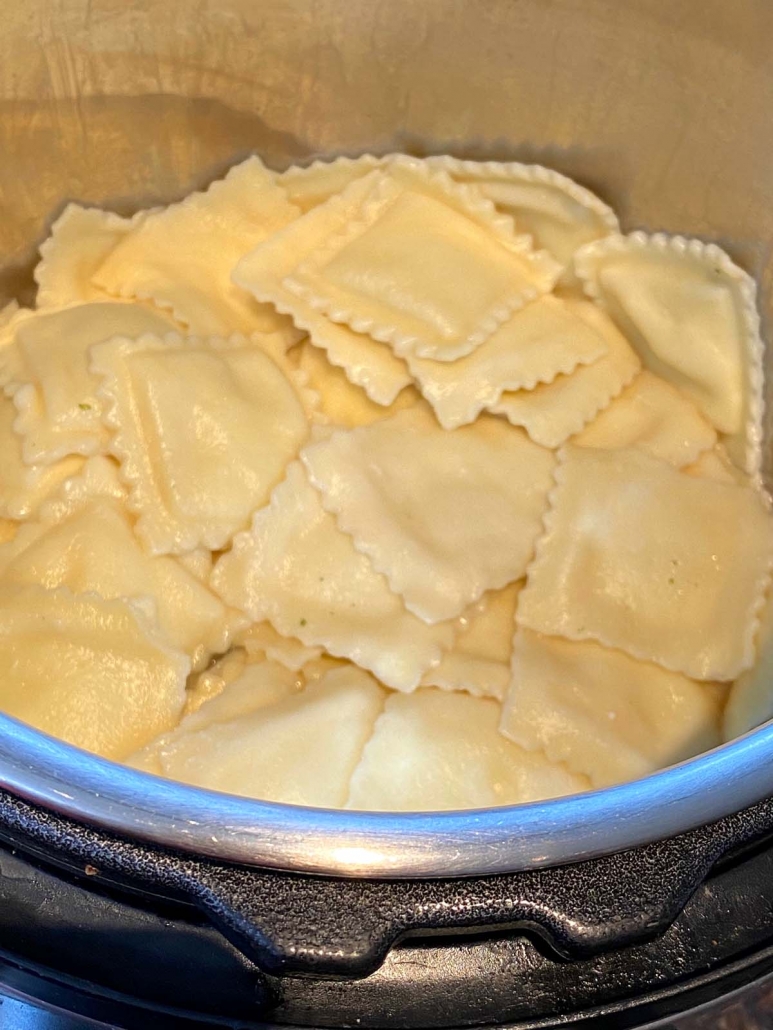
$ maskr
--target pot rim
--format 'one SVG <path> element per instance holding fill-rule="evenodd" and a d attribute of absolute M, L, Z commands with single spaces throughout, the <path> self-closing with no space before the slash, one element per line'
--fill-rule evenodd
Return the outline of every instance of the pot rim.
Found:
<path fill-rule="evenodd" d="M 132 839 L 239 864 L 304 873 L 381 878 L 459 877 L 484 876 L 571 863 L 661 840 L 740 811 L 773 793 L 773 722 L 702 755 L 639 780 L 570 797 L 501 808 L 457 812 L 390 814 L 306 808 L 233 796 L 173 782 L 108 761 L 46 735 L 0 713 L 0 788 L 52 811 Z"/>

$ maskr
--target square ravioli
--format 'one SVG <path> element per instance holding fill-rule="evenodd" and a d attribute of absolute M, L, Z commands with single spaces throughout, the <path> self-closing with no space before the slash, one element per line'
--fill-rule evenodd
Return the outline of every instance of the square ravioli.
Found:
<path fill-rule="evenodd" d="M 367 154 L 357 158 L 339 157 L 333 160 L 317 160 L 306 166 L 292 166 L 276 176 L 276 182 L 284 189 L 289 201 L 304 213 L 325 202 L 334 195 L 340 193 L 352 183 L 384 165 L 391 158 L 387 157 L 377 157 Z"/>
<path fill-rule="evenodd" d="M 149 742 L 156 735 L 172 728 L 180 717 L 185 699 L 185 681 L 191 665 L 184 655 L 168 647 L 142 609 L 123 600 L 105 600 L 95 595 L 73 595 L 67 590 L 47 591 L 39 586 L 0 586 L 0 707 L 3 712 L 81 748 L 120 761 Z"/>
<path fill-rule="evenodd" d="M 325 350 L 331 363 L 343 369 L 351 382 L 365 390 L 370 399 L 379 405 L 391 405 L 401 390 L 413 382 L 407 367 L 388 346 L 378 343 L 368 336 L 336 323 L 287 288 L 285 280 L 303 259 L 320 247 L 331 232 L 344 228 L 348 221 L 351 206 L 367 197 L 372 189 L 376 172 L 354 181 L 342 195 L 337 195 L 274 234 L 239 261 L 232 273 L 233 282 L 251 293 L 258 301 L 273 304 L 278 311 L 291 315 L 296 326 L 308 332 L 312 344 Z"/>
<path fill-rule="evenodd" d="M 367 427 L 334 433 L 329 439 L 307 447 L 301 455 L 313 484 L 320 490 L 325 508 L 335 514 L 339 527 L 351 536 L 357 549 L 370 558 L 375 569 L 386 576 L 392 590 L 402 596 L 408 609 L 429 624 L 459 616 L 486 591 L 500 589 L 523 576 L 541 530 L 555 459 L 551 452 L 531 442 L 525 434 L 490 416 L 452 432 L 441 429 L 429 413 L 414 408 Z"/>
<path fill-rule="evenodd" d="M 593 787 L 601 788 L 650 774 L 656 770 L 677 763 L 718 745 L 720 712 L 724 692 L 712 684 L 700 683 L 649 662 L 642 662 L 591 641 L 576 642 L 542 635 L 521 627 L 514 639 L 511 685 L 502 710 L 501 730 L 514 742 L 530 750 L 544 751 L 552 760 L 565 763 L 572 771 L 589 776 Z"/>
<path fill-rule="evenodd" d="M 759 473 L 761 460 L 762 422 L 763 351 L 754 280 L 716 246 L 662 233 L 649 236 L 639 231 L 627 236 L 613 236 L 583 248 L 576 257 L 576 267 L 588 295 L 603 304 L 637 350 L 645 366 L 687 393 L 718 431 L 723 434 L 731 459 L 752 476 Z"/>
<path fill-rule="evenodd" d="M 713 448 L 717 441 L 716 433 L 689 398 L 669 383 L 647 371 L 642 371 L 623 392 L 571 441 L 576 445 L 599 448 L 636 447 L 679 468 L 690 465 L 704 452 Z"/>
<path fill-rule="evenodd" d="M 519 624 L 542 633 L 578 640 L 591 639 L 698 680 L 731 680 L 753 664 L 758 618 L 773 561 L 773 520 L 760 494 L 751 489 L 687 475 L 637 450 L 594 450 L 568 445 L 562 453 L 543 534 L 520 597 L 516 619 Z"/>
<path fill-rule="evenodd" d="M 205 192 L 191 194 L 179 203 L 148 213 L 105 258 L 92 277 L 95 285 L 116 297 L 145 299 L 173 312 L 175 319 L 193 333 L 204 335 L 227 335 L 237 332 L 273 331 L 290 326 L 269 306 L 256 304 L 252 296 L 231 283 L 230 274 L 239 259 L 264 239 L 300 215 L 259 159 L 254 157 L 232 168 L 224 179 L 212 183 Z"/>
<path fill-rule="evenodd" d="M 92 346 L 118 335 L 133 337 L 146 333 L 164 334 L 173 331 L 174 326 L 163 314 L 139 305 L 106 301 L 71 305 L 60 310 L 45 310 L 19 319 L 7 350 L 12 354 L 13 372 L 4 389 L 12 396 L 19 413 L 14 427 L 21 438 L 24 460 L 29 464 L 51 464 L 68 455 L 93 455 L 103 449 L 107 436 L 102 420 L 102 406 L 96 394 L 99 382 L 89 369 L 89 351 Z"/>
<path fill-rule="evenodd" d="M 502 700 L 510 680 L 510 662 L 515 625 L 514 616 L 522 582 L 516 582 L 501 590 L 488 593 L 459 619 L 460 628 L 453 647 L 442 658 L 440 664 L 424 675 L 422 686 L 433 686 L 446 690 L 462 690 L 476 696 L 487 696 Z"/>
<path fill-rule="evenodd" d="M 773 691 L 771 687 L 773 680 L 773 601 L 769 595 L 763 610 L 756 641 L 757 658 L 754 666 L 743 673 L 731 686 L 723 717 L 723 739 L 729 742 L 773 718 Z"/>
<path fill-rule="evenodd" d="M 397 158 L 372 175 L 373 187 L 359 202 L 348 204 L 348 217 L 295 267 L 284 281 L 285 287 L 331 319 L 393 347 L 395 353 L 449 361 L 470 353 L 526 302 L 552 289 L 560 268 L 543 252 L 532 252 L 529 239 L 517 236 L 510 218 L 497 214 L 492 204 L 475 191 L 455 183 L 444 173 L 434 173 L 420 162 Z M 349 190 L 340 199 L 349 200 Z"/>
<path fill-rule="evenodd" d="M 390 694 L 352 777 L 347 808 L 356 810 L 397 811 L 439 811 L 504 806 L 575 793 L 588 789 L 588 781 L 538 753 L 527 752 L 498 733 L 499 706 L 495 701 L 459 693 L 449 694 L 439 690 L 422 689 L 410 695 Z"/>
<path fill-rule="evenodd" d="M 572 310 L 571 306 L 555 296 L 545 296 L 529 304 L 510 318 L 484 343 L 470 354 L 453 362 L 444 362 L 412 357 L 407 358 L 408 366 L 426 400 L 431 404 L 442 426 L 449 430 L 474 421 L 482 410 L 496 403 L 505 391 L 532 389 L 539 383 L 550 383 L 560 374 L 569 374 L 579 365 L 590 364 L 606 354 L 609 348 L 604 337 Z"/>
<path fill-rule="evenodd" d="M 237 336 L 228 340 L 145 336 L 135 341 L 119 338 L 92 349 L 92 370 L 104 378 L 100 394 L 107 407 L 106 420 L 115 433 L 110 448 L 121 463 L 123 479 L 130 485 L 129 508 L 138 515 L 136 531 L 151 554 L 184 553 L 203 544 L 212 551 L 223 548 L 265 502 L 308 436 L 309 424 L 298 389 L 262 349 Z"/>
<path fill-rule="evenodd" d="M 319 493 L 311 486 L 300 462 L 290 465 L 286 479 L 275 489 L 269 505 L 255 514 L 251 530 L 235 537 L 232 550 L 219 559 L 211 579 L 212 588 L 230 605 L 246 613 L 253 621 L 268 620 L 283 636 L 294 637 L 309 646 L 322 646 L 330 655 L 346 658 L 372 672 L 386 685 L 399 690 L 414 690 L 427 670 L 436 664 L 453 643 L 454 629 L 450 623 L 429 626 L 405 610 L 400 598 L 390 590 L 385 578 L 374 570 L 368 558 L 357 551 L 351 538 L 337 527 L 334 517 L 324 510 Z"/>
<path fill-rule="evenodd" d="M 546 447 L 556 448 L 577 433 L 613 400 L 634 377 L 641 367 L 638 357 L 623 336 L 606 315 L 592 304 L 567 300 L 574 312 L 606 340 L 608 352 L 593 363 L 576 367 L 570 375 L 557 375 L 552 382 L 536 385 L 533 389 L 504 392 L 498 401 L 488 406 L 491 412 L 504 415 L 514 425 L 524 427 L 532 440 Z"/>

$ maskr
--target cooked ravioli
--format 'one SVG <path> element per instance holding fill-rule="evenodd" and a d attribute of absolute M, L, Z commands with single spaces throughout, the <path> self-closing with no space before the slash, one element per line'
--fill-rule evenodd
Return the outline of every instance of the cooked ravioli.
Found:
<path fill-rule="evenodd" d="M 552 760 L 566 763 L 571 770 L 589 776 L 593 787 L 604 787 L 648 774 L 718 745 L 722 694 L 716 686 L 698 682 L 649 662 L 638 661 L 622 652 L 588 641 L 577 642 L 543 635 L 521 627 L 514 638 L 511 683 L 502 710 L 502 731 L 512 740 L 529 750 L 544 751 Z"/>
<path fill-rule="evenodd" d="M 492 205 L 472 191 L 454 185 L 447 176 L 430 172 L 425 164 L 407 159 L 394 159 L 380 172 L 372 172 L 372 189 L 359 200 L 349 189 L 340 198 L 349 201 L 345 226 L 328 234 L 283 280 L 286 288 L 332 320 L 390 345 L 396 354 L 448 360 L 464 356 L 482 344 L 517 309 L 552 287 L 558 270 L 543 252 L 532 252 L 528 240 L 516 235 L 510 220 L 497 215 Z"/>
<path fill-rule="evenodd" d="M 386 685 L 399 690 L 414 690 L 424 673 L 439 662 L 442 654 L 453 642 L 454 630 L 450 624 L 428 625 L 406 610 L 400 598 L 390 590 L 386 578 L 375 571 L 367 557 L 357 551 L 351 538 L 337 527 L 334 517 L 324 510 L 319 493 L 310 485 L 302 465 L 295 463 L 289 467 L 286 480 L 275 489 L 269 505 L 256 513 L 250 530 L 236 536 L 232 550 L 218 561 L 212 577 L 212 586 L 227 603 L 245 612 L 254 621 L 268 620 L 281 635 L 295 637 L 307 646 L 323 646 L 331 655 L 347 658 L 376 675 Z"/>
<path fill-rule="evenodd" d="M 0 706 L 4 712 L 75 745 L 109 758 L 124 759 L 159 733 L 172 728 L 180 717 L 185 699 L 185 680 L 190 667 L 187 657 L 169 647 L 140 608 L 122 600 L 104 600 L 93 594 L 76 596 L 66 590 L 49 591 L 37 586 L 17 586 L 6 583 L 0 587 Z"/>
<path fill-rule="evenodd" d="M 759 612 L 773 565 L 773 519 L 756 490 L 687 475 L 635 449 L 603 450 L 566 446 L 557 470 L 557 487 L 551 496 L 552 505 L 520 598 L 516 619 L 520 625 L 543 633 L 578 640 L 590 639 L 700 680 L 731 680 L 753 665 Z"/>
<path fill-rule="evenodd" d="M 603 448 L 637 447 L 678 467 L 690 465 L 704 452 L 710 450 L 717 442 L 716 432 L 704 418 L 689 398 L 672 385 L 649 372 L 643 370 L 622 393 L 573 439 L 574 444 L 590 447 Z"/>
<path fill-rule="evenodd" d="M 611 403 L 632 380 L 640 369 L 639 359 L 626 340 L 606 315 L 592 304 L 570 301 L 574 312 L 605 339 L 608 349 L 606 354 L 590 364 L 578 366 L 570 375 L 558 375 L 551 383 L 537 384 L 533 389 L 504 392 L 497 402 L 490 405 L 491 412 L 504 415 L 513 425 L 523 426 L 534 441 L 546 447 L 556 448 L 580 431 Z"/>
<path fill-rule="evenodd" d="M 304 213 L 325 202 L 335 195 L 340 193 L 353 182 L 381 167 L 390 159 L 365 155 L 359 158 L 339 157 L 331 161 L 317 160 L 307 166 L 292 166 L 278 175 L 276 181 L 284 190 L 289 201 Z"/>
<path fill-rule="evenodd" d="M 150 213 L 118 242 L 94 273 L 91 281 L 109 294 L 121 297 L 145 299 L 172 311 L 176 319 L 196 335 L 224 335 L 292 328 L 270 307 L 256 304 L 251 296 L 233 284 L 229 275 L 240 258 L 277 230 L 292 221 L 300 214 L 258 159 L 254 157 L 232 168 L 225 178 L 214 183 L 203 193 L 193 193 L 180 203 Z"/>
<path fill-rule="evenodd" d="M 588 789 L 588 781 L 538 753 L 527 752 L 498 733 L 499 707 L 495 700 L 423 688 L 410 695 L 390 694 L 353 775 L 346 807 L 352 809 L 397 811 L 465 809 L 509 805 L 579 792 Z"/>
<path fill-rule="evenodd" d="M 9 348 L 14 354 L 14 371 L 4 389 L 12 395 L 18 414 L 14 427 L 21 439 L 24 461 L 28 464 L 52 464 L 69 455 L 93 455 L 103 449 L 106 438 L 102 417 L 102 403 L 97 394 L 98 380 L 89 369 L 90 347 L 120 335 L 133 338 L 146 333 L 164 334 L 173 331 L 173 325 L 162 315 L 139 305 L 99 302 L 73 305 L 57 310 L 44 310 L 19 322 Z"/>
<path fill-rule="evenodd" d="M 442 430 L 430 415 L 416 408 L 367 427 L 337 433 L 301 452 L 312 483 L 320 490 L 325 508 L 335 514 L 338 526 L 352 537 L 356 549 L 369 557 L 377 571 L 384 574 L 392 589 L 404 599 L 407 608 L 429 624 L 460 616 L 465 608 L 489 590 L 499 589 L 523 576 L 541 530 L 555 457 L 506 423 L 488 417 L 452 433 Z"/>
<path fill-rule="evenodd" d="M 115 433 L 110 448 L 121 463 L 122 473 L 130 487 L 129 506 L 138 516 L 136 531 L 152 554 L 183 553 L 203 544 L 211 550 L 221 548 L 248 522 L 252 512 L 263 504 L 308 435 L 308 423 L 297 389 L 263 351 L 242 338 L 197 340 L 170 337 L 164 340 L 147 336 L 136 341 L 120 338 L 93 350 L 92 369 L 105 379 L 100 395 L 108 407 L 108 423 Z"/>
<path fill-rule="evenodd" d="M 724 434 L 729 454 L 736 464 L 751 475 L 759 472 L 761 455 L 762 379 L 762 347 L 754 281 L 714 245 L 660 233 L 651 237 L 638 231 L 627 237 L 615 236 L 591 245 L 577 255 L 577 269 L 589 296 L 602 302 L 636 348 L 646 367 L 686 392 L 718 431 Z"/>

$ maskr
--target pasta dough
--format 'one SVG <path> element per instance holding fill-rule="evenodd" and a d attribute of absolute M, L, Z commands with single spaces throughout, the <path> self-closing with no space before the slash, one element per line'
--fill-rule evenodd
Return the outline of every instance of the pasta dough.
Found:
<path fill-rule="evenodd" d="M 228 335 L 235 332 L 275 331 L 289 326 L 271 307 L 256 304 L 250 296 L 232 283 L 229 275 L 239 259 L 277 230 L 292 221 L 300 214 L 258 159 L 253 157 L 233 168 L 223 180 L 214 183 L 204 192 L 192 194 L 180 203 L 149 214 L 126 234 L 92 275 L 94 284 L 108 293 L 118 297 L 150 300 L 173 313 L 176 320 L 198 335 Z"/>
<path fill-rule="evenodd" d="M 14 428 L 21 437 L 24 461 L 29 464 L 51 464 L 71 454 L 92 455 L 103 449 L 106 437 L 100 401 L 96 394 L 99 380 L 89 371 L 88 358 L 90 347 L 118 335 L 134 337 L 147 333 L 166 334 L 174 328 L 165 317 L 139 305 L 108 303 L 75 304 L 58 311 L 45 311 L 20 321 L 13 337 L 15 375 L 6 386 L 6 392 L 11 393 L 18 413 Z"/>
<path fill-rule="evenodd" d="M 189 661 L 184 655 L 167 647 L 141 610 L 122 600 L 105 601 L 94 595 L 73 595 L 65 590 L 48 591 L 36 586 L 0 585 L 0 705 L 3 711 L 61 739 L 109 758 L 122 759 L 174 725 L 182 712 Z"/>
<path fill-rule="evenodd" d="M 277 182 L 284 190 L 290 202 L 305 213 L 340 193 L 354 181 L 383 166 L 389 159 L 365 155 L 358 158 L 340 157 L 330 161 L 317 160 L 305 167 L 292 166 L 277 176 Z"/>
<path fill-rule="evenodd" d="M 502 731 L 514 742 L 532 751 L 544 751 L 553 761 L 565 763 L 573 771 L 589 776 L 592 785 L 597 788 L 644 776 L 662 767 L 674 764 L 719 744 L 720 695 L 716 688 L 590 641 L 576 642 L 520 629 L 514 639 L 511 686 L 502 710 Z"/>
<path fill-rule="evenodd" d="M 521 626 L 574 640 L 591 639 L 696 679 L 731 680 L 753 664 L 758 615 L 773 563 L 773 520 L 758 494 L 751 489 L 681 474 L 669 465 L 633 449 L 610 451 L 566 446 L 557 471 L 557 486 L 551 497 L 552 506 L 520 599 L 516 619 Z"/>
<path fill-rule="evenodd" d="M 574 444 L 588 447 L 605 448 L 637 447 L 650 454 L 679 467 L 687 466 L 716 444 L 716 433 L 711 425 L 707 423 L 689 399 L 668 383 L 649 372 L 643 370 L 619 396 L 573 439 Z"/>
<path fill-rule="evenodd" d="M 512 424 L 524 427 L 534 441 L 546 447 L 556 448 L 580 431 L 630 383 L 640 368 L 640 362 L 628 343 L 604 314 L 592 305 L 574 302 L 573 311 L 603 336 L 608 346 L 608 353 L 591 364 L 579 367 L 570 375 L 559 375 L 550 383 L 537 385 L 534 389 L 503 393 L 498 401 L 490 406 L 491 412 L 505 415 Z"/>
<path fill-rule="evenodd" d="M 533 389 L 537 383 L 551 383 L 560 374 L 568 375 L 579 365 L 590 364 L 606 354 L 609 348 L 603 336 L 576 315 L 570 306 L 556 297 L 546 296 L 535 301 L 511 317 L 484 343 L 470 354 L 452 363 L 409 357 L 408 366 L 423 395 L 432 406 L 444 429 L 453 429 L 474 421 L 483 410 L 497 403 L 505 391 Z"/>
<path fill-rule="evenodd" d="M 440 664 L 426 673 L 422 681 L 422 686 L 433 686 L 448 690 L 463 690 L 475 696 L 489 696 L 501 701 L 504 697 L 510 678 L 510 660 L 515 627 L 514 618 L 518 595 L 522 586 L 519 582 L 484 596 L 460 621 L 463 625 L 452 648 L 442 658 Z"/>
<path fill-rule="evenodd" d="M 390 694 L 352 779 L 346 808 L 395 811 L 465 809 L 515 804 L 587 790 L 588 781 L 538 754 L 528 752 L 507 740 L 498 732 L 499 706 L 490 699 L 423 688 L 410 695 Z"/>
<path fill-rule="evenodd" d="M 554 463 L 553 455 L 503 423 L 489 418 L 451 433 L 441 430 L 430 416 L 417 409 L 357 430 L 337 432 L 328 440 L 306 448 L 301 455 L 313 484 L 321 491 L 325 508 L 335 514 L 339 527 L 351 535 L 358 550 L 369 556 L 376 570 L 385 575 L 392 589 L 404 598 L 407 609 L 430 624 L 456 617 L 487 590 L 499 589 L 523 576 L 540 531 Z"/>
<path fill-rule="evenodd" d="M 360 199 L 350 188 L 341 196 L 346 208 L 346 226 L 331 231 L 284 279 L 285 287 L 332 320 L 390 345 L 398 355 L 453 360 L 468 354 L 483 342 L 523 304 L 552 288 L 558 269 L 543 253 L 530 251 L 529 241 L 515 235 L 511 220 L 496 216 L 493 207 L 473 192 L 454 185 L 446 175 L 431 173 L 422 163 L 398 158 L 359 183 L 372 181 L 371 190 Z"/>
<path fill-rule="evenodd" d="M 363 671 L 351 666 L 331 671 L 317 683 L 308 685 L 302 692 L 284 691 L 275 701 L 268 701 L 252 688 L 249 694 L 254 707 L 227 721 L 221 718 L 199 729 L 180 732 L 160 750 L 160 763 L 166 775 L 189 783 L 285 803 L 342 808 L 347 798 L 349 781 L 384 703 L 384 691 Z M 224 701 L 238 681 L 213 703 Z M 208 705 L 195 713 L 202 722 Z"/>
<path fill-rule="evenodd" d="M 232 550 L 217 562 L 211 585 L 227 603 L 245 612 L 254 622 L 266 619 L 284 636 L 295 637 L 308 646 L 322 645 L 331 655 L 348 658 L 375 675 L 386 685 L 398 690 L 414 690 L 426 670 L 435 665 L 453 642 L 453 628 L 447 624 L 429 626 L 405 610 L 399 598 L 389 590 L 387 582 L 355 548 L 351 538 L 337 528 L 334 518 L 323 509 L 320 496 L 308 481 L 300 462 L 289 467 L 286 480 L 275 489 L 269 505 L 255 514 L 251 530 L 235 537 Z"/>
<path fill-rule="evenodd" d="M 212 550 L 223 547 L 248 521 L 251 513 L 265 502 L 308 435 L 308 423 L 296 389 L 267 355 L 241 338 L 186 341 L 177 336 L 161 340 L 147 335 L 138 340 L 118 339 L 93 350 L 92 369 L 104 377 L 101 395 L 109 406 L 108 423 L 116 431 L 110 448 L 121 462 L 123 475 L 131 488 L 129 504 L 138 516 L 136 531 L 152 554 L 183 553 L 202 544 Z"/>
<path fill-rule="evenodd" d="M 636 232 L 627 237 L 615 236 L 591 245 L 577 254 L 576 267 L 589 296 L 602 301 L 638 351 L 646 367 L 686 392 L 725 439 L 729 454 L 740 468 L 753 475 L 759 472 L 761 456 L 762 380 L 762 348 L 754 282 L 717 247 L 695 240 Z"/>

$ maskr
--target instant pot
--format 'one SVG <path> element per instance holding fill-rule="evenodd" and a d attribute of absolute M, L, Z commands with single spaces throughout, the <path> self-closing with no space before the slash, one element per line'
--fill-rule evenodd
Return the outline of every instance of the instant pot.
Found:
<path fill-rule="evenodd" d="M 303 809 L 237 798 L 174 784 L 89 756 L 2 716 L 0 723 L 0 995 L 29 998 L 80 1020 L 141 1030 L 194 1025 L 238 1027 L 584 1027 L 699 1026 L 701 1005 L 755 1006 L 759 1027 L 773 1026 L 765 978 L 773 969 L 773 726 L 647 779 L 573 798 L 485 811 L 397 816 Z M 405 152 L 546 163 L 595 190 L 620 213 L 625 228 L 663 229 L 717 241 L 759 280 L 764 317 L 773 303 L 773 5 L 764 0 L 161 0 L 5 0 L 0 21 L 0 300 L 34 301 L 32 267 L 48 226 L 70 199 L 123 212 L 178 199 L 254 151 L 276 169 L 324 155 Z"/>

